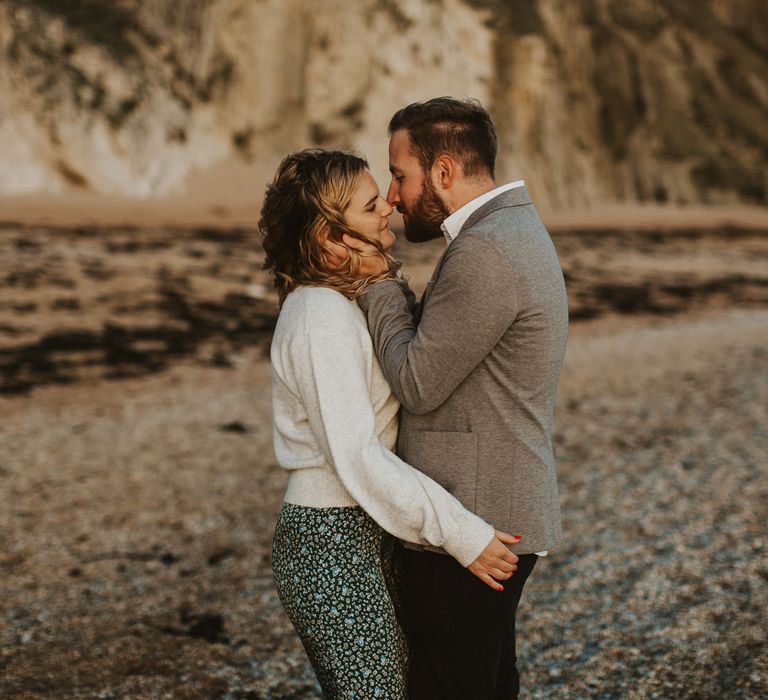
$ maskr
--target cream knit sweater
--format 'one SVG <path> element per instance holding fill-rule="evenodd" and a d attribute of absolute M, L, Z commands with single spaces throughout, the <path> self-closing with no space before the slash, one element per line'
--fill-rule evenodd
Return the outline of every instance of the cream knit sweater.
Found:
<path fill-rule="evenodd" d="M 401 460 L 391 451 L 396 442 L 398 402 L 391 392 L 374 355 L 365 317 L 357 304 L 330 288 L 300 287 L 287 296 L 280 314 L 271 346 L 274 444 L 278 464 L 290 472 L 285 502 L 316 508 L 360 505 L 384 530 L 407 542 L 442 548 L 467 567 L 493 539 L 494 528 L 472 513 L 433 480 Z"/>

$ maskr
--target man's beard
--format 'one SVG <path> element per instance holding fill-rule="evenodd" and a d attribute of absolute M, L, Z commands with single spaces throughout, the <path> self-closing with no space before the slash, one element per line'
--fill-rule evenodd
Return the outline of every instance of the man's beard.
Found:
<path fill-rule="evenodd" d="M 427 174 L 421 193 L 411 209 L 405 212 L 404 227 L 404 234 L 407 240 L 414 243 L 424 242 L 442 236 L 441 223 L 449 216 L 449 212 L 435 190 Z"/>

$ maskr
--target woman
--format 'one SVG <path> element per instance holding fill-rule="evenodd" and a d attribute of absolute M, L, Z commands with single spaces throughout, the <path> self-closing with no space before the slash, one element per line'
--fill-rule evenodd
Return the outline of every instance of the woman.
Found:
<path fill-rule="evenodd" d="M 501 587 L 487 573 L 503 581 L 515 571 L 503 542 L 517 542 L 467 510 L 438 484 L 397 458 L 391 451 L 396 441 L 398 405 L 376 361 L 364 317 L 355 301 L 370 283 L 396 275 L 399 264 L 387 253 L 395 239 L 387 224 L 393 208 L 382 198 L 364 159 L 344 152 L 309 149 L 286 157 L 266 193 L 259 226 L 264 238 L 266 266 L 273 274 L 282 305 L 271 349 L 273 385 L 274 447 L 279 464 L 290 472 L 285 501 L 277 522 L 273 548 L 273 572 L 281 602 L 297 630 L 327 698 L 406 698 L 407 650 L 390 591 L 392 535 L 410 542 L 442 548 L 493 587 Z M 356 279 L 362 257 L 342 242 L 344 234 L 373 244 L 388 263 L 388 271 L 370 278 Z M 343 244 L 347 256 L 341 263 L 333 251 Z"/>

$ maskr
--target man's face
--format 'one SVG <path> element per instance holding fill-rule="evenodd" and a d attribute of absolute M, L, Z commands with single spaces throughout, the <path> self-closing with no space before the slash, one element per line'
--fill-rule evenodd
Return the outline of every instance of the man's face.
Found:
<path fill-rule="evenodd" d="M 428 174 L 424 172 L 418 159 L 411 151 L 411 141 L 407 130 L 401 129 L 392 134 L 389 147 L 389 158 L 391 181 L 386 200 L 403 215 L 405 238 L 411 242 L 421 242 L 442 236 L 440 225 L 449 214 L 448 210 L 438 195 Z"/>

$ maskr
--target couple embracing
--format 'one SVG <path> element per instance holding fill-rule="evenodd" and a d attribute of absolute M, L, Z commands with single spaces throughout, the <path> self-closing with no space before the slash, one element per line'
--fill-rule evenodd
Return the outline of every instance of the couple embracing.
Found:
<path fill-rule="evenodd" d="M 496 133 L 490 116 L 480 103 L 443 97 L 409 105 L 396 113 L 389 124 L 391 185 L 383 198 L 363 158 L 340 151 L 309 149 L 285 157 L 266 193 L 260 223 L 268 268 L 274 275 L 282 306 L 272 345 L 274 445 L 278 462 L 290 475 L 273 542 L 273 573 L 280 599 L 303 643 L 327 699 L 496 700 L 518 697 L 519 685 L 515 647 L 515 615 L 523 587 L 538 558 L 562 540 L 551 433 L 556 390 L 566 346 L 567 310 L 565 287 L 557 255 L 523 182 L 495 184 Z M 395 239 L 387 224 L 395 206 L 403 215 L 405 236 L 413 244 L 444 236 L 446 248 L 418 304 L 389 251 Z"/>

